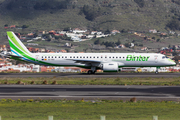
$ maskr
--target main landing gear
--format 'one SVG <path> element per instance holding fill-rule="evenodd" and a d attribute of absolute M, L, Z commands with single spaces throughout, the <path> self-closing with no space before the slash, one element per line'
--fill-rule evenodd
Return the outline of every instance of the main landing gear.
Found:
<path fill-rule="evenodd" d="M 92 70 L 88 70 L 88 72 L 86 73 L 91 74 L 95 74 L 95 70 L 94 73 Z"/>
<path fill-rule="evenodd" d="M 95 74 L 96 70 L 96 69 L 97 68 L 92 66 L 90 71 L 89 69 L 87 73 L 90 74 Z"/>

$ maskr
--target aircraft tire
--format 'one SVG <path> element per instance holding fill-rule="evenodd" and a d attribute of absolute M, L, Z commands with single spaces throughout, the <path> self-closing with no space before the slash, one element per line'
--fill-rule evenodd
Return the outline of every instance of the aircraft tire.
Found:
<path fill-rule="evenodd" d="M 90 70 L 86 73 L 90 74 L 94 74 L 96 73 L 91 70 Z"/>

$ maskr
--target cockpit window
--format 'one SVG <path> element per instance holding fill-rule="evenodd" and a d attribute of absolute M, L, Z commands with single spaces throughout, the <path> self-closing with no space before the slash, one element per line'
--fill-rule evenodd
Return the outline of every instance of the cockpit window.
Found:
<path fill-rule="evenodd" d="M 169 58 L 166 56 L 162 56 L 162 59 L 168 58 L 167 59 Z"/>

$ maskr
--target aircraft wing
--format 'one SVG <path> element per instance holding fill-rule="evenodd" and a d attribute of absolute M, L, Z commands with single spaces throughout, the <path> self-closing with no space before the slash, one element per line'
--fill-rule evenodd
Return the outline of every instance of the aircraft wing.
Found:
<path fill-rule="evenodd" d="M 88 64 L 97 63 L 101 63 L 101 61 L 95 60 L 90 60 L 76 59 L 66 59 L 69 60 L 75 61 L 75 63 Z"/>

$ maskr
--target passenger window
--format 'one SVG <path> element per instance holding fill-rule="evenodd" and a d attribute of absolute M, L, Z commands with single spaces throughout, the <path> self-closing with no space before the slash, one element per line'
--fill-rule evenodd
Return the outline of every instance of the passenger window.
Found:
<path fill-rule="evenodd" d="M 84 56 L 83 58 L 85 58 Z"/>
<path fill-rule="evenodd" d="M 56 59 L 56 56 L 55 57 Z"/>
<path fill-rule="evenodd" d="M 81 55 L 80 58 L 82 58 Z"/>
<path fill-rule="evenodd" d="M 67 56 L 64 57 L 67 58 Z"/>
<path fill-rule="evenodd" d="M 122 58 L 120 57 L 119 57 L 120 59 Z"/>
<path fill-rule="evenodd" d="M 88 56 L 87 57 L 88 59 Z"/>
<path fill-rule="evenodd" d="M 78 56 L 77 57 L 78 59 Z"/>
<path fill-rule="evenodd" d="M 45 58 L 47 58 L 46 55 Z"/>
<path fill-rule="evenodd" d="M 75 59 L 75 56 L 74 57 Z"/>
<path fill-rule="evenodd" d="M 62 57 L 63 59 L 63 56 Z"/>
<path fill-rule="evenodd" d="M 110 56 L 109 58 L 111 58 Z"/>
<path fill-rule="evenodd" d="M 90 56 L 90 58 L 91 58 L 91 57 Z"/>
<path fill-rule="evenodd" d="M 70 58 L 72 58 L 71 56 Z"/>
<path fill-rule="evenodd" d="M 95 59 L 95 56 L 94 57 Z"/>
<path fill-rule="evenodd" d="M 50 57 L 51 56 L 47 57 L 50 58 Z"/>
<path fill-rule="evenodd" d="M 43 56 L 42 57 L 43 59 Z"/>
<path fill-rule="evenodd" d="M 117 56 L 116 58 L 118 58 Z"/>

